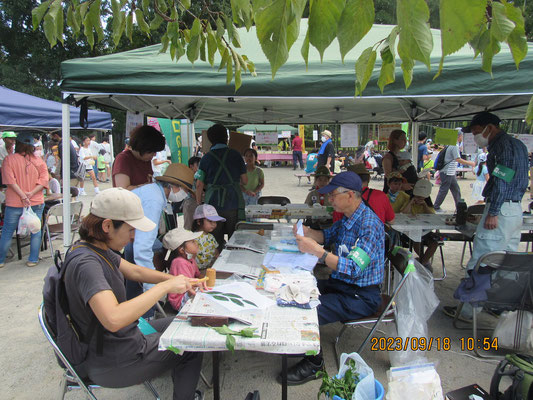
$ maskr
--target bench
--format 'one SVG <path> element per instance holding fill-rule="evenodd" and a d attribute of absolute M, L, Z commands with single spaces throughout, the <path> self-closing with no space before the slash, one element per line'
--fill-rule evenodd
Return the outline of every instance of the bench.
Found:
<path fill-rule="evenodd" d="M 298 186 L 302 185 L 301 184 L 301 179 L 304 177 L 310 178 L 311 176 L 311 174 L 301 173 L 295 173 L 294 176 L 298 178 Z"/>

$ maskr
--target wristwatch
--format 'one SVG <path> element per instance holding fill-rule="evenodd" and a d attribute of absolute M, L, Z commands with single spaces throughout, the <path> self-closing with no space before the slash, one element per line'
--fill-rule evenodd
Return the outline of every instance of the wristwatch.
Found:
<path fill-rule="evenodd" d="M 326 263 L 326 259 L 329 253 L 328 251 L 324 251 L 324 252 L 320 258 L 318 259 L 318 263 L 324 264 Z"/>

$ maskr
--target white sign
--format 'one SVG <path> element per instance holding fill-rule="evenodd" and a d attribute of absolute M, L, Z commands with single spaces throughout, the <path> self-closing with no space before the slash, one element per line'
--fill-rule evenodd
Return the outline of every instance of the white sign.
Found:
<path fill-rule="evenodd" d="M 255 141 L 256 139 L 256 144 L 261 145 L 277 145 L 278 141 L 278 136 L 277 132 L 257 132 L 256 134 Z"/>
<path fill-rule="evenodd" d="M 477 154 L 477 151 L 478 147 L 474 140 L 474 135 L 471 133 L 464 133 L 463 136 L 463 151 L 465 154 L 469 154 L 474 155 L 472 154 Z"/>
<path fill-rule="evenodd" d="M 347 148 L 354 148 L 359 145 L 358 128 L 357 124 L 341 124 L 341 140 L 340 147 Z"/>
<path fill-rule="evenodd" d="M 392 131 L 397 130 L 401 130 L 403 125 L 399 124 L 383 124 L 379 125 L 379 141 L 388 140 L 390 135 Z"/>
<path fill-rule="evenodd" d="M 525 144 L 529 153 L 533 152 L 533 135 L 523 134 L 521 135 L 515 135 L 516 139 L 517 138 Z"/>
<path fill-rule="evenodd" d="M 131 131 L 139 125 L 143 125 L 144 123 L 144 113 L 134 113 L 129 111 L 127 112 L 126 123 L 126 137 L 130 137 L 130 135 Z"/>
<path fill-rule="evenodd" d="M 244 131 L 243 133 L 250 136 L 254 136 L 254 131 Z"/>
<path fill-rule="evenodd" d="M 317 130 L 313 130 L 313 141 L 317 141 L 318 139 L 318 132 Z"/>
<path fill-rule="evenodd" d="M 290 138 L 292 133 L 291 131 L 282 131 L 281 134 L 278 135 L 278 138 Z"/>

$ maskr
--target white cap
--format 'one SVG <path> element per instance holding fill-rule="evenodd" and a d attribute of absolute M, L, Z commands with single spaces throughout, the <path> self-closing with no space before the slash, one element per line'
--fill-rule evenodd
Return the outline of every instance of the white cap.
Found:
<path fill-rule="evenodd" d="M 226 221 L 226 219 L 222 217 L 219 216 L 214 206 L 207 204 L 198 205 L 193 214 L 193 219 L 200 219 L 204 218 L 209 220 L 212 221 Z"/>
<path fill-rule="evenodd" d="M 100 218 L 116 220 L 125 222 L 138 230 L 147 232 L 153 230 L 157 225 L 148 218 L 144 216 L 144 214 L 140 198 L 135 194 L 130 191 L 123 188 L 110 188 L 103 191 L 96 195 L 91 204 L 90 209 L 90 213 Z"/>
<path fill-rule="evenodd" d="M 162 241 L 163 245 L 167 250 L 165 260 L 168 260 L 170 253 L 181 246 L 185 242 L 199 238 L 203 233 L 202 231 L 198 232 L 194 232 L 186 230 L 180 228 L 176 228 L 171 230 L 164 236 Z"/>
<path fill-rule="evenodd" d="M 429 197 L 431 195 L 432 185 L 430 181 L 426 179 L 421 179 L 416 182 L 416 183 L 413 189 L 413 195 L 415 196 L 419 196 L 425 198 Z"/>

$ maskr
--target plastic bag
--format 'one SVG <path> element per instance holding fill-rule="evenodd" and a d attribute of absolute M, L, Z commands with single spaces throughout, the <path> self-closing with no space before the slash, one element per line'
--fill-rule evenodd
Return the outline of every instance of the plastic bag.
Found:
<path fill-rule="evenodd" d="M 386 400 L 402 400 L 406 399 L 413 400 L 443 400 L 443 396 L 440 378 L 433 363 L 403 367 L 391 368 L 387 373 L 389 378 L 388 387 L 388 391 L 386 395 Z"/>
<path fill-rule="evenodd" d="M 533 320 L 533 313 L 526 311 L 505 311 L 500 316 L 496 327 L 493 333 L 493 338 L 498 338 L 498 346 L 501 347 L 511 349 L 529 354 L 533 349 L 533 332 L 532 328 Z"/>
<path fill-rule="evenodd" d="M 38 216 L 34 212 L 31 207 L 25 207 L 19 221 L 17 233 L 20 235 L 26 235 L 30 233 L 34 234 L 39 232 L 41 229 L 41 222 Z"/>
<path fill-rule="evenodd" d="M 439 304 L 439 300 L 435 294 L 432 274 L 411 256 L 410 264 L 412 263 L 415 269 L 410 273 L 404 285 L 396 297 L 396 318 L 398 331 L 391 336 L 401 337 L 403 343 L 412 338 L 427 338 L 428 334 L 427 322 Z M 427 362 L 424 351 L 419 350 L 418 346 L 413 346 L 409 345 L 405 351 L 389 351 L 389 355 L 392 366 L 406 365 Z M 398 273 L 394 281 L 399 282 L 401 278 Z M 404 248 L 397 250 L 407 252 Z"/>
<path fill-rule="evenodd" d="M 351 367 L 346 364 L 348 360 L 353 359 L 355 362 L 355 369 L 359 375 L 360 380 L 356 387 L 351 400 L 375 400 L 375 380 L 373 371 L 360 356 L 358 353 L 354 352 L 349 354 L 343 353 L 340 358 L 340 368 L 337 376 L 340 378 L 344 377 L 345 372 Z"/>

